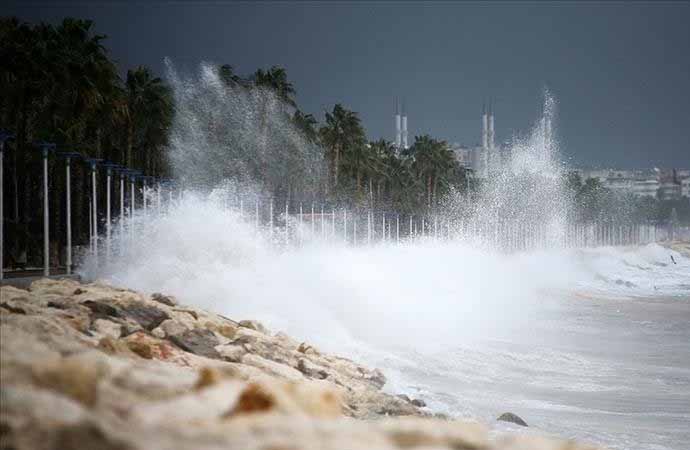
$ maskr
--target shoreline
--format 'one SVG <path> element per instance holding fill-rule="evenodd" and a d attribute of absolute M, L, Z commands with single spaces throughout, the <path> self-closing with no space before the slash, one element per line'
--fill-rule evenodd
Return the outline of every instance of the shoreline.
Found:
<path fill-rule="evenodd" d="M 272 333 L 256 320 L 236 320 L 181 304 L 173 297 L 157 294 L 150 296 L 97 283 L 83 284 L 76 281 L 43 279 L 33 283 L 28 291 L 3 285 L 0 306 L 2 397 L 0 416 L 2 444 L 17 449 L 51 449 L 90 448 L 123 449 L 308 448 L 389 449 L 423 447 L 473 449 L 588 449 L 595 448 L 524 433 L 497 437 L 485 424 L 443 418 L 427 410 L 423 400 L 388 394 L 382 391 L 387 379 L 379 370 L 367 368 L 346 358 L 325 354 L 305 342 L 298 342 L 281 332 Z"/>

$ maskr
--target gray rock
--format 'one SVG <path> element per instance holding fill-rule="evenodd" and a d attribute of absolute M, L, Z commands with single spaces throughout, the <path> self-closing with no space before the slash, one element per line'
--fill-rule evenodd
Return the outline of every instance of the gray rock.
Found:
<path fill-rule="evenodd" d="M 264 334 L 268 334 L 268 331 L 263 324 L 255 320 L 242 320 L 239 322 L 239 326 L 242 327 L 248 328 L 259 332 Z"/>
<path fill-rule="evenodd" d="M 387 380 L 383 373 L 378 369 L 374 369 L 374 370 L 364 374 L 364 378 L 370 382 L 374 385 L 376 389 L 381 389 L 385 384 Z"/>
<path fill-rule="evenodd" d="M 164 321 L 171 318 L 165 311 L 152 306 L 136 304 L 132 304 L 122 308 L 122 314 L 123 316 L 132 320 L 140 325 L 146 330 L 150 331 L 156 328 Z"/>
<path fill-rule="evenodd" d="M 55 448 L 66 449 L 81 449 L 86 448 L 106 450 L 134 450 L 135 447 L 112 436 L 108 433 L 99 425 L 95 422 L 85 421 L 80 423 L 71 425 L 67 425 L 56 429 L 56 437 Z"/>
<path fill-rule="evenodd" d="M 426 407 L 427 406 L 425 402 L 423 400 L 419 399 L 412 399 L 411 402 L 411 404 L 420 408 Z"/>
<path fill-rule="evenodd" d="M 421 408 L 426 407 L 426 403 L 423 400 L 419 399 L 413 399 L 408 396 L 405 394 L 399 394 L 395 396 L 417 407 Z"/>
<path fill-rule="evenodd" d="M 310 378 L 319 379 L 327 379 L 328 375 L 327 371 L 322 367 L 304 358 L 299 359 L 297 369 L 305 375 Z"/>
<path fill-rule="evenodd" d="M 91 310 L 94 315 L 98 317 L 121 317 L 118 309 L 102 301 L 88 300 L 82 303 L 82 304 Z"/>
<path fill-rule="evenodd" d="M 119 339 L 122 335 L 122 330 L 123 328 L 121 324 L 105 319 L 97 318 L 91 325 L 92 329 L 101 335 L 110 337 L 114 339 Z"/>
<path fill-rule="evenodd" d="M 2 303 L 0 306 L 1 307 L 7 310 L 12 313 L 17 314 L 22 314 L 26 315 L 26 311 L 24 309 L 17 307 L 11 305 L 7 303 Z"/>
<path fill-rule="evenodd" d="M 212 331 L 205 329 L 193 329 L 180 334 L 171 336 L 169 337 L 170 341 L 182 349 L 191 353 L 215 359 L 222 359 L 221 355 L 214 347 L 220 344 L 216 336 Z"/>
<path fill-rule="evenodd" d="M 510 412 L 506 412 L 497 418 L 497 420 L 502 421 L 510 422 L 518 425 L 527 427 L 528 426 L 526 422 L 521 418 L 515 414 Z"/>
<path fill-rule="evenodd" d="M 172 307 L 177 306 L 177 303 L 175 299 L 171 296 L 167 296 L 160 293 L 154 293 L 151 297 L 152 300 Z"/>

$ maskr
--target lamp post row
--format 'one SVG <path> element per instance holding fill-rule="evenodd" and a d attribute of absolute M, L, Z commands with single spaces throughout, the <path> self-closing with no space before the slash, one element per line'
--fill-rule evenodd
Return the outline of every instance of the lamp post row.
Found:
<path fill-rule="evenodd" d="M 156 179 L 150 176 L 142 176 L 140 171 L 128 169 L 116 164 L 105 162 L 101 159 L 85 158 L 79 153 L 70 151 L 57 152 L 58 156 L 65 159 L 66 188 L 65 206 L 66 210 L 66 268 L 67 274 L 71 274 L 72 264 L 71 180 L 71 161 L 82 157 L 90 166 L 92 191 L 90 207 L 90 244 L 95 256 L 98 256 L 97 171 L 98 166 L 106 168 L 107 179 L 106 184 L 106 254 L 109 258 L 111 254 L 111 184 L 112 172 L 117 170 L 120 174 L 120 232 L 124 232 L 124 222 L 125 178 L 129 177 L 131 185 L 130 206 L 130 217 L 132 219 L 135 205 L 135 184 L 137 179 L 142 180 L 145 194 L 146 181 Z M 43 216 L 44 220 L 43 233 L 43 273 L 45 277 L 50 275 L 49 242 L 50 238 L 49 209 L 48 164 L 49 153 L 56 151 L 57 147 L 54 143 L 41 141 L 32 144 L 42 152 L 43 166 Z M 0 130 L 0 280 L 4 279 L 4 169 L 3 165 L 5 145 L 8 141 L 14 139 L 14 135 Z M 160 179 L 157 187 L 160 189 Z"/>

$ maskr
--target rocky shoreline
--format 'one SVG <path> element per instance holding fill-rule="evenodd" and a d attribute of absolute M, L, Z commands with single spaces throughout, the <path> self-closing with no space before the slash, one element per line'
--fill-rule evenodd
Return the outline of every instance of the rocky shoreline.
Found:
<path fill-rule="evenodd" d="M 0 291 L 0 449 L 96 449 L 119 450 L 158 449 L 402 449 L 590 449 L 594 447 L 529 435 L 490 437 L 488 427 L 478 423 L 446 420 L 425 409 L 423 400 L 388 394 L 381 390 L 386 381 L 384 374 L 342 357 L 325 354 L 307 343 L 296 341 L 282 333 L 272 333 L 255 320 L 238 321 L 182 304 L 172 297 L 160 294 L 150 296 L 97 283 L 83 284 L 76 281 L 43 279 L 33 283 L 28 291 L 4 285 Z"/>

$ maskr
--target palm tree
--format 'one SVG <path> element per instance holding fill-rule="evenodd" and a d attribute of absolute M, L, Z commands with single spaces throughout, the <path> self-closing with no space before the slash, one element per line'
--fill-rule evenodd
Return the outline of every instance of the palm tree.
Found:
<path fill-rule="evenodd" d="M 145 67 L 140 67 L 136 69 L 128 71 L 125 83 L 125 92 L 127 100 L 127 132 L 126 155 L 125 159 L 128 167 L 134 167 L 132 158 L 134 146 L 138 145 L 139 155 L 148 150 L 152 151 L 166 143 L 167 129 L 171 121 L 173 109 L 172 104 L 172 95 L 169 87 L 158 77 L 154 77 L 149 69 Z M 152 156 L 158 160 L 158 155 L 144 155 L 140 166 L 145 169 L 152 163 Z M 149 144 L 153 146 L 148 148 L 144 145 Z"/>
<path fill-rule="evenodd" d="M 318 132 L 316 127 L 317 121 L 312 114 L 306 114 L 298 109 L 293 115 L 293 121 L 297 127 L 302 133 L 307 140 L 312 143 L 318 143 Z"/>
<path fill-rule="evenodd" d="M 450 175 L 457 164 L 451 151 L 450 151 L 446 142 L 436 140 L 427 135 L 415 137 L 415 141 L 412 147 L 406 151 L 406 154 L 414 158 L 414 167 L 418 176 L 424 181 L 427 201 L 427 207 L 431 207 L 438 198 L 438 190 L 439 184 L 446 186 L 449 184 Z"/>
<path fill-rule="evenodd" d="M 220 78 L 226 86 L 232 87 L 243 84 L 243 81 L 241 77 L 235 74 L 234 69 L 231 65 L 225 64 L 218 68 Z"/>
<path fill-rule="evenodd" d="M 332 112 L 326 112 L 325 119 L 325 125 L 321 127 L 320 132 L 321 138 L 323 143 L 326 147 L 331 163 L 331 171 L 334 189 L 338 187 L 339 175 L 339 170 L 343 153 L 350 151 L 360 151 L 365 142 L 365 133 L 357 113 L 346 109 L 339 104 L 335 104 Z"/>
<path fill-rule="evenodd" d="M 297 106 L 294 97 L 296 92 L 292 84 L 288 81 L 285 69 L 277 66 L 273 66 L 269 70 L 265 71 L 261 69 L 257 70 L 252 77 L 255 86 L 267 88 L 275 93 L 280 100 L 286 104 L 294 108 Z"/>
<path fill-rule="evenodd" d="M 371 143 L 372 157 L 371 177 L 376 179 L 377 191 L 377 196 L 380 201 L 382 196 L 381 189 L 392 180 L 393 175 L 393 169 L 396 165 L 398 161 L 393 143 L 384 139 Z"/>

